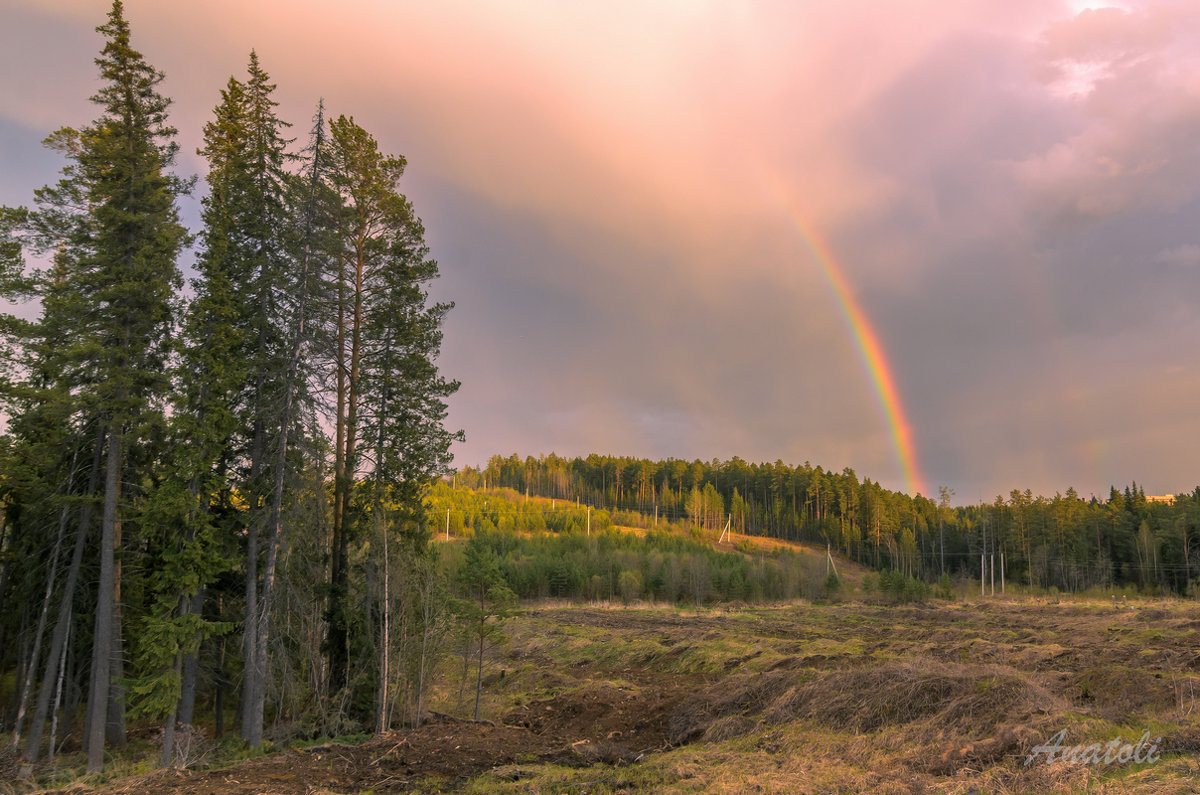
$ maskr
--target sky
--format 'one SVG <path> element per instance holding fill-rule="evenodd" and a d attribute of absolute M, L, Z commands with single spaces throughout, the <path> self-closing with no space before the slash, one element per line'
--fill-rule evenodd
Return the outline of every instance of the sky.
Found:
<path fill-rule="evenodd" d="M 1200 47 L 1200 3 L 1021 0 L 790 1 L 604 0 L 502 2 L 349 0 L 342 3 L 127 0 L 134 46 L 162 71 L 182 149 L 178 172 L 201 174 L 200 133 L 229 75 L 242 76 L 252 47 L 276 83 L 281 113 L 302 136 L 321 97 L 331 113 L 351 116 L 409 164 L 402 187 L 421 217 L 442 274 L 432 296 L 456 303 L 445 324 L 441 371 L 462 382 L 447 421 L 467 435 L 454 449 L 457 465 L 478 465 L 494 454 L 615 455 L 809 463 L 928 496 L 949 485 L 959 505 L 1027 489 L 1049 496 L 1073 487 L 1085 497 L 1137 481 L 1149 495 L 1190 491 L 1200 483 Z M 26 204 L 61 164 L 39 144 L 53 128 L 90 122 L 104 0 L 0 1 L 0 204 Z M 194 228 L 200 215 L 195 197 L 182 210 Z"/>

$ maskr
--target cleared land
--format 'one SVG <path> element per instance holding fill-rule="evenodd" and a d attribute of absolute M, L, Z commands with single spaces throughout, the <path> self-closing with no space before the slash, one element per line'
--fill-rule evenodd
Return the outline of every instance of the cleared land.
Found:
<path fill-rule="evenodd" d="M 98 791 L 185 793 L 530 792 L 1192 792 L 1199 772 L 1200 608 L 1192 604 L 993 602 L 906 606 L 842 604 L 694 611 L 608 607 L 543 607 L 508 623 L 509 644 L 495 654 L 488 670 L 484 714 L 491 720 L 477 723 L 437 714 L 419 729 L 395 732 L 358 744 L 332 743 L 249 760 L 221 769 L 158 772 L 112 781 Z M 1156 764 L 1099 766 L 1066 763 L 1022 765 L 1029 751 L 1062 729 L 1068 744 L 1162 736 Z M 453 710 L 459 692 L 454 680 L 433 706 L 440 712 Z"/>

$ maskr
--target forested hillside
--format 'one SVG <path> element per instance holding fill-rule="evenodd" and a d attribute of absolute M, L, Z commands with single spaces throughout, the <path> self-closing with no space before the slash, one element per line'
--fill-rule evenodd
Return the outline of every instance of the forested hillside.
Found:
<path fill-rule="evenodd" d="M 450 462 L 445 400 L 458 387 L 436 369 L 446 304 L 431 303 L 426 285 L 439 274 L 414 207 L 399 189 L 406 164 L 346 115 L 327 116 L 321 103 L 297 142 L 276 112 L 274 84 L 253 52 L 244 76 L 229 78 L 203 132 L 203 227 L 193 231 L 181 226 L 177 200 L 197 186 L 172 170 L 177 152 L 162 75 L 142 58 L 119 0 L 103 23 L 95 120 L 52 132 L 45 142 L 64 162 L 59 179 L 36 193 L 30 208 L 4 208 L 0 217 L 0 297 L 19 310 L 0 317 L 0 398 L 7 427 L 0 443 L 0 673 L 5 710 L 0 719 L 29 764 L 50 753 L 69 732 L 83 739 L 90 772 L 103 768 L 106 749 L 125 744 L 128 719 L 162 722 L 164 763 L 171 760 L 174 728 L 209 713 L 219 733 L 236 720 L 248 745 L 261 745 L 267 721 L 311 719 L 314 733 L 407 718 L 418 698 L 394 683 L 421 681 L 404 642 L 439 620 L 426 541 L 423 492 Z M 195 275 L 186 289 L 179 262 L 189 245 L 195 250 Z"/>
<path fill-rule="evenodd" d="M 936 499 L 890 491 L 848 469 L 838 473 L 807 465 L 751 464 L 737 458 L 726 461 L 650 460 L 596 455 L 569 459 L 551 454 L 537 457 L 494 456 L 483 469 L 464 468 L 456 482 L 471 486 L 501 486 L 536 495 L 573 500 L 603 508 L 690 521 L 713 529 L 730 521 L 737 532 L 831 544 L 856 561 L 932 581 L 945 573 L 978 577 L 982 555 L 989 572 L 1003 560 L 1008 582 L 1074 591 L 1096 586 L 1129 585 L 1153 592 L 1191 593 L 1194 579 L 1200 575 L 1200 490 L 1151 501 L 1136 483 L 1119 490 L 1114 486 L 1105 500 L 1081 498 L 1073 488 L 1049 498 L 1018 490 L 980 505 L 954 505 L 952 491 L 942 488 Z"/>
<path fill-rule="evenodd" d="M 475 490 L 440 483 L 430 491 L 428 501 L 435 536 L 453 541 L 466 537 L 495 556 L 504 585 L 523 599 L 553 598 L 630 602 L 638 600 L 669 604 L 685 603 L 700 607 L 713 602 L 761 603 L 827 596 L 839 586 L 836 575 L 832 581 L 824 547 L 817 554 L 786 545 L 767 550 L 750 545 L 745 537 L 729 536 L 723 545 L 716 544 L 720 535 L 687 521 L 653 523 L 637 512 L 610 512 L 567 501 L 530 498 L 506 488 Z M 452 545 L 442 554 L 448 572 L 458 571 L 463 553 Z"/>

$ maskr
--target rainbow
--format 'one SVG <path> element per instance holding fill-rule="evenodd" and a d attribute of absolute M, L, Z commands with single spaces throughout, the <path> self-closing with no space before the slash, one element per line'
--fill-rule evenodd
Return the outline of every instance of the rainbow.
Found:
<path fill-rule="evenodd" d="M 877 401 L 890 432 L 893 447 L 902 472 L 907 492 L 914 495 L 927 493 L 917 462 L 917 455 L 911 430 L 892 371 L 879 338 L 851 287 L 829 245 L 812 226 L 806 223 L 795 202 L 791 201 L 781 185 L 775 184 L 787 210 L 789 219 L 818 264 L 855 342 L 869 379 L 873 385 Z"/>

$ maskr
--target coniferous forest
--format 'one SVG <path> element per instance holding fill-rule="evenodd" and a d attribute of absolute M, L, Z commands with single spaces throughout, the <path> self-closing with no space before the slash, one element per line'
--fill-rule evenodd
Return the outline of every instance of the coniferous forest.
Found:
<path fill-rule="evenodd" d="M 0 721 L 27 766 L 53 755 L 68 736 L 79 740 L 91 773 L 104 769 L 106 752 L 126 744 L 131 724 L 161 726 L 162 763 L 171 763 L 177 729 L 202 722 L 257 749 L 273 736 L 325 736 L 419 724 L 436 677 L 461 667 L 460 691 L 472 675 L 477 719 L 486 655 L 521 598 L 753 602 L 823 596 L 827 572 L 788 547 L 768 554 L 712 546 L 722 532 L 812 543 L 863 564 L 924 596 L 929 582 L 978 578 L 984 564 L 1018 587 L 1065 591 L 1127 586 L 1152 594 L 1192 594 L 1199 571 L 1200 491 L 1151 500 L 1136 483 L 1087 500 L 1071 489 L 1047 499 L 1019 489 L 985 504 L 957 505 L 949 488 L 933 497 L 892 492 L 848 469 L 721 461 L 496 456 L 484 467 L 451 471 L 450 445 L 464 436 L 446 425 L 447 401 L 459 386 L 436 366 L 449 304 L 432 301 L 428 288 L 438 274 L 416 209 L 402 191 L 406 161 L 347 116 L 315 100 L 311 120 L 295 126 L 279 116 L 269 69 L 251 51 L 244 71 L 228 79 L 202 131 L 203 180 L 180 174 L 163 75 L 141 56 L 119 0 L 102 25 L 94 119 L 50 132 L 44 143 L 63 163 L 57 179 L 36 192 L 27 207 L 0 208 L 0 297 L 12 311 L 0 316 Z M 202 198 L 201 228 L 184 228 L 178 201 L 191 193 Z"/>
<path fill-rule="evenodd" d="M 507 487 L 523 493 L 582 502 L 612 511 L 626 512 L 624 523 L 644 525 L 650 516 L 681 520 L 716 531 L 728 524 L 738 533 L 825 544 L 866 565 L 931 582 L 945 575 L 979 578 L 981 555 L 989 568 L 1003 556 L 1008 583 L 1070 592 L 1127 585 L 1151 593 L 1191 595 L 1200 570 L 1200 486 L 1192 493 L 1148 497 L 1135 482 L 1121 489 L 1112 486 L 1106 499 L 1080 497 L 1072 487 L 1049 498 L 1016 489 L 987 503 L 954 506 L 952 490 L 941 486 L 937 499 L 891 491 L 847 468 L 839 473 L 810 465 L 752 464 L 735 457 L 728 461 L 653 460 L 597 455 L 567 459 L 552 454 L 537 457 L 493 456 L 484 469 L 463 468 L 455 482 L 470 487 Z"/>
<path fill-rule="evenodd" d="M 430 302 L 426 287 L 438 274 L 415 209 L 400 190 L 406 160 L 388 152 L 350 116 L 327 114 L 322 103 L 297 135 L 277 113 L 270 73 L 252 52 L 245 73 L 229 79 L 203 131 L 204 186 L 173 171 L 178 149 L 160 73 L 141 56 L 119 0 L 103 25 L 94 121 L 52 132 L 45 142 L 64 162 L 58 180 L 37 191 L 29 208 L 4 208 L 0 229 L 0 295 L 28 311 L 3 316 L 0 374 L 7 433 L 0 438 L 0 669 L 11 684 L 5 721 L 31 764 L 80 719 L 89 771 L 103 768 L 105 749 L 125 744 L 129 719 L 162 721 L 164 760 L 171 760 L 174 726 L 191 723 L 198 709 L 213 711 L 219 730 L 234 723 L 252 748 L 263 743 L 265 715 L 277 715 L 281 701 L 322 714 L 331 732 L 339 721 L 385 720 L 398 702 L 388 683 L 408 676 L 376 631 L 381 620 L 400 635 L 433 620 L 428 603 L 437 581 L 419 575 L 429 568 L 422 493 L 447 467 L 456 433 L 445 428 L 446 398 L 458 388 L 435 367 L 448 304 Z M 203 227 L 195 233 L 181 226 L 177 201 L 197 189 L 203 197 Z M 179 262 L 189 246 L 195 253 L 195 275 L 185 283 Z"/>

